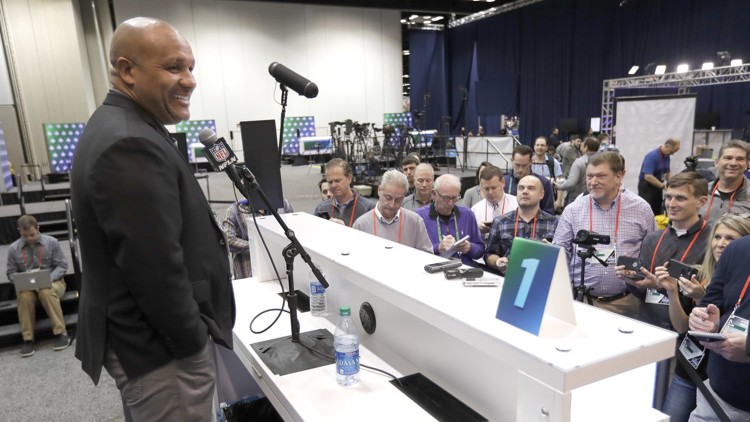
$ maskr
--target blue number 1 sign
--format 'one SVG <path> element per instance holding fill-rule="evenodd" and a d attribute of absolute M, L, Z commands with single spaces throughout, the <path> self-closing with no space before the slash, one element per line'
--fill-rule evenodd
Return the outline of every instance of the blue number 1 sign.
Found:
<path fill-rule="evenodd" d="M 538 335 L 556 268 L 560 264 L 561 278 L 568 274 L 564 261 L 564 251 L 557 246 L 517 237 L 514 240 L 496 314 L 497 318 L 533 334 Z"/>
<path fill-rule="evenodd" d="M 526 301 L 535 277 L 539 263 L 538 259 L 531 258 L 522 260 L 521 266 L 525 271 L 514 302 L 515 306 L 521 309 L 525 308 Z"/>

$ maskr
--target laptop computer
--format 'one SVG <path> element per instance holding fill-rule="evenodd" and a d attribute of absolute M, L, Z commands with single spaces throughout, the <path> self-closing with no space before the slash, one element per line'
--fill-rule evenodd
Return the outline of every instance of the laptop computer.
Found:
<path fill-rule="evenodd" d="M 36 269 L 25 272 L 18 272 L 13 275 L 13 282 L 17 294 L 23 291 L 36 290 L 43 288 L 48 288 L 52 287 L 51 271 L 48 269 Z"/>

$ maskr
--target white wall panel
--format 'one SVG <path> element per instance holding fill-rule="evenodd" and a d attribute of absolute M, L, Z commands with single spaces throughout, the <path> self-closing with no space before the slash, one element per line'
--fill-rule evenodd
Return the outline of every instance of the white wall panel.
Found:
<path fill-rule="evenodd" d="M 21 128 L 28 153 L 28 163 L 42 164 L 44 173 L 50 172 L 42 124 L 49 122 L 79 122 L 87 120 L 95 105 L 84 38 L 82 34 L 77 0 L 1 0 L 3 31 L 8 48 L 7 55 L 11 76 L 15 84 Z M 9 140 L 8 148 L 10 157 L 18 172 L 23 161 L 19 143 Z"/>
<path fill-rule="evenodd" d="M 114 0 L 115 15 L 118 23 L 136 16 L 150 16 L 163 19 L 174 25 L 190 42 L 197 60 L 196 75 L 198 87 L 192 98 L 191 119 L 215 119 L 220 136 L 227 136 L 230 130 L 238 130 L 237 123 L 244 120 L 276 119 L 278 128 L 280 92 L 268 71 L 269 63 L 277 61 L 318 84 L 320 92 L 317 98 L 310 100 L 290 91 L 286 116 L 314 115 L 319 129 L 327 131 L 327 122 L 350 118 L 354 120 L 382 123 L 382 113 L 401 111 L 401 35 L 399 12 L 370 9 L 343 8 L 262 2 L 159 0 Z"/>

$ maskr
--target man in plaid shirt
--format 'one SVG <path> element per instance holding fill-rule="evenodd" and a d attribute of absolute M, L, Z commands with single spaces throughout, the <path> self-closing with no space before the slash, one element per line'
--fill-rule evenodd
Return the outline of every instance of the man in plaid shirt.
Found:
<path fill-rule="evenodd" d="M 623 278 L 619 277 L 615 272 L 617 256 L 639 257 L 642 242 L 647 233 L 656 230 L 654 215 L 647 202 L 622 186 L 622 181 L 625 171 L 624 159 L 619 153 L 609 151 L 593 154 L 588 163 L 586 173 L 587 189 L 591 194 L 579 197 L 565 209 L 559 220 L 554 237 L 553 243 L 566 249 L 571 280 L 574 287 L 580 285 L 581 259 L 576 253 L 577 246 L 572 242 L 578 232 L 582 230 L 610 236 L 611 245 L 596 245 L 598 257 L 609 264 L 605 267 L 593 258 L 586 260 L 584 285 L 589 288 L 593 305 L 626 316 L 635 317 L 639 310 L 639 300 L 630 293 Z"/>
<path fill-rule="evenodd" d="M 518 209 L 507 213 L 494 219 L 490 231 L 489 241 L 484 256 L 486 264 L 504 273 L 514 238 L 519 237 L 536 240 L 552 240 L 557 226 L 557 217 L 540 209 L 540 203 L 544 195 L 544 188 L 539 178 L 531 174 L 522 178 L 518 183 L 517 194 Z"/>

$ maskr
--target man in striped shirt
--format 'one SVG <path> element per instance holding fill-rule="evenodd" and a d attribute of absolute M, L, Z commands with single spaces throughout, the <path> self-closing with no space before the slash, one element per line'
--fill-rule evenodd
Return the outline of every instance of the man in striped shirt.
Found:
<path fill-rule="evenodd" d="M 623 157 L 618 153 L 609 151 L 595 154 L 589 160 L 586 172 L 587 188 L 590 194 L 579 197 L 565 209 L 559 220 L 553 242 L 566 249 L 571 279 L 574 288 L 580 286 L 581 258 L 576 255 L 576 246 L 573 241 L 579 231 L 584 230 L 610 236 L 611 245 L 596 245 L 598 257 L 609 264 L 605 267 L 592 257 L 586 261 L 584 286 L 590 289 L 593 305 L 625 316 L 636 317 L 639 309 L 639 299 L 630 294 L 624 280 L 615 273 L 617 256 L 639 256 L 642 241 L 649 232 L 656 230 L 654 215 L 647 202 L 622 186 L 622 181 L 625 171 Z"/>

